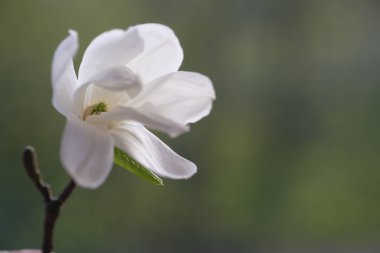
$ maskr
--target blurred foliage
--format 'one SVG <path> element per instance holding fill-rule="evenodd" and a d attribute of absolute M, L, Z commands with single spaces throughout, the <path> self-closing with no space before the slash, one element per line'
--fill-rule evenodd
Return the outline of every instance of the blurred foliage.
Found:
<path fill-rule="evenodd" d="M 66 204 L 56 228 L 56 252 L 122 253 L 127 252 L 264 252 L 273 251 L 288 252 L 312 250 L 343 252 L 350 248 L 379 250 L 380 222 L 380 157 L 378 153 L 380 149 L 380 74 L 380 3 L 374 0 L 324 0 L 320 1 L 304 0 L 201 0 L 185 1 L 163 0 L 84 0 L 80 1 L 36 0 L 0 0 L 0 83 L 1 87 L 0 164 L 0 249 L 36 248 L 40 245 L 43 211 L 42 200 L 23 171 L 20 156 L 25 144 L 33 144 L 38 152 L 44 177 L 57 193 L 69 180 L 59 161 L 59 144 L 65 120 L 51 105 L 50 67 L 54 50 L 70 28 L 79 31 L 81 49 L 75 62 L 78 66 L 84 50 L 93 37 L 111 28 L 124 28 L 139 23 L 156 22 L 166 24 L 174 29 L 184 47 L 185 59 L 182 68 L 207 74 L 214 82 L 217 98 L 211 115 L 193 126 L 191 132 L 177 139 L 162 137 L 177 152 L 195 162 L 200 170 L 196 176 L 186 181 L 165 181 L 165 187 L 155 187 L 116 166 L 105 184 L 95 191 L 78 189 Z"/>

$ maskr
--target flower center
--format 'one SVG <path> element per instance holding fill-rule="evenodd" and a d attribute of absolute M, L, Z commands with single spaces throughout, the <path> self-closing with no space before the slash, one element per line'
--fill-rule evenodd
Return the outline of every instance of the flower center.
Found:
<path fill-rule="evenodd" d="M 107 105 L 104 101 L 101 101 L 93 105 L 87 107 L 84 112 L 83 119 L 84 121 L 88 116 L 93 115 L 98 115 L 102 113 L 103 112 L 108 112 Z"/>

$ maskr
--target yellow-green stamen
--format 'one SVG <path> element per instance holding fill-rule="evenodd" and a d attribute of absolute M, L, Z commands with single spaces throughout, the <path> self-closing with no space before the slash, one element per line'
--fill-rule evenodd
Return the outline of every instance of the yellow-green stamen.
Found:
<path fill-rule="evenodd" d="M 85 120 L 88 116 L 93 115 L 99 115 L 103 112 L 107 112 L 108 111 L 107 104 L 103 101 L 101 101 L 93 105 L 87 107 L 84 112 L 83 116 L 83 120 Z"/>
<path fill-rule="evenodd" d="M 94 115 L 94 114 L 98 115 L 103 112 L 107 112 L 107 105 L 106 103 L 101 101 L 101 102 L 98 103 L 92 106 L 92 109 L 90 115 Z"/>

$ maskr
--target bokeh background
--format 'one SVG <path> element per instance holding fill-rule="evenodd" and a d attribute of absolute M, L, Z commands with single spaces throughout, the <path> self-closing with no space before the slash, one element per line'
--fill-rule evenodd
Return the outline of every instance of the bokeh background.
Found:
<path fill-rule="evenodd" d="M 193 126 L 191 132 L 176 139 L 161 136 L 174 150 L 196 163 L 200 171 L 190 181 L 165 181 L 165 187 L 156 187 L 143 181 L 121 168 L 115 167 L 105 184 L 97 190 L 77 189 L 65 206 L 57 225 L 55 238 L 56 252 L 126 253 L 175 252 L 187 253 L 284 252 L 380 252 L 380 246 L 380 72 L 380 2 L 375 0 L 234 0 L 197 0 L 191 1 L 169 0 L 0 0 L 0 116 L 0 249 L 35 248 L 40 247 L 43 210 L 41 197 L 23 171 L 20 157 L 24 146 L 31 143 L 37 149 L 44 178 L 59 192 L 69 179 L 59 161 L 59 146 L 65 120 L 51 105 L 50 67 L 54 50 L 70 28 L 79 31 L 81 49 L 75 63 L 80 63 L 82 53 L 93 37 L 106 30 L 149 22 L 163 23 L 173 28 L 180 40 L 186 56 L 182 68 L 207 74 L 213 81 L 218 96 L 211 115 Z"/>

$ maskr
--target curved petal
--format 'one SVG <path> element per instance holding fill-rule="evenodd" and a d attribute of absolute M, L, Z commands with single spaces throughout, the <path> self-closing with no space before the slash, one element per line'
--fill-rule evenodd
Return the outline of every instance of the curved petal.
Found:
<path fill-rule="evenodd" d="M 134 94 L 136 95 L 141 89 L 141 83 L 136 75 L 128 68 L 124 66 L 116 66 L 114 67 L 108 68 L 96 74 L 89 79 L 87 83 L 92 83 L 99 84 L 99 86 L 112 90 L 125 90 L 131 88 L 135 90 Z"/>
<path fill-rule="evenodd" d="M 132 107 L 138 107 L 148 102 L 153 105 L 151 114 L 156 115 L 163 115 L 167 118 L 182 125 L 195 122 L 208 115 L 212 107 L 212 102 L 215 98 L 215 92 L 212 83 L 209 78 L 198 73 L 190 72 L 181 72 L 181 71 L 166 75 L 153 81 L 144 87 L 144 90 L 128 105 Z"/>
<path fill-rule="evenodd" d="M 112 124 L 112 122 L 126 121 L 133 122 L 147 126 L 149 128 L 160 131 L 166 133 L 171 137 L 175 137 L 188 131 L 189 131 L 189 127 L 178 123 L 171 120 L 162 115 L 154 114 L 155 110 L 154 106 L 150 103 L 146 103 L 141 106 L 136 108 L 126 107 L 117 107 L 110 112 L 102 113 L 99 115 L 93 115 L 89 116 L 86 120 L 92 124 L 101 125 L 107 125 Z"/>
<path fill-rule="evenodd" d="M 89 79 L 87 83 L 81 85 L 74 94 L 74 102 L 76 107 L 83 111 L 87 106 L 103 101 L 112 107 L 119 105 L 123 105 L 133 97 L 134 97 L 142 90 L 142 84 L 138 77 L 128 68 L 124 66 L 116 66 L 105 69 L 99 73 L 95 74 Z"/>
<path fill-rule="evenodd" d="M 129 63 L 126 65 L 131 69 L 142 79 L 143 83 L 146 83 L 158 77 L 178 70 L 183 60 L 183 52 L 178 39 L 174 33 L 169 27 L 159 24 L 142 24 L 131 28 L 131 30 L 136 31 L 144 41 L 144 51 Z"/>
<path fill-rule="evenodd" d="M 116 66 L 124 66 L 143 51 L 144 44 L 137 31 L 131 28 L 127 30 L 116 29 L 105 32 L 96 37 L 89 45 L 84 54 L 82 62 L 79 69 L 78 79 L 80 85 L 85 83 L 96 74 L 108 68 Z"/>
<path fill-rule="evenodd" d="M 113 165 L 113 140 L 109 133 L 104 129 L 93 126 L 85 122 L 78 120 L 68 120 L 66 124 L 61 143 L 61 150 L 60 154 L 63 165 L 69 174 L 78 185 L 87 188 L 97 188 L 105 181 Z"/>
<path fill-rule="evenodd" d="M 121 123 L 111 130 L 115 145 L 124 151 L 137 161 L 147 168 L 148 168 L 160 176 L 175 179 L 186 179 L 192 176 L 197 170 L 196 165 L 190 161 L 182 157 L 177 154 L 158 138 L 142 126 L 123 123 Z"/>
<path fill-rule="evenodd" d="M 56 50 L 53 58 L 52 67 L 52 81 L 53 93 L 52 102 L 54 106 L 59 112 L 69 118 L 74 112 L 73 101 L 73 95 L 77 87 L 77 80 L 72 60 L 76 53 L 78 48 L 78 37 L 76 31 L 70 30 L 67 38 L 62 41 Z"/>

